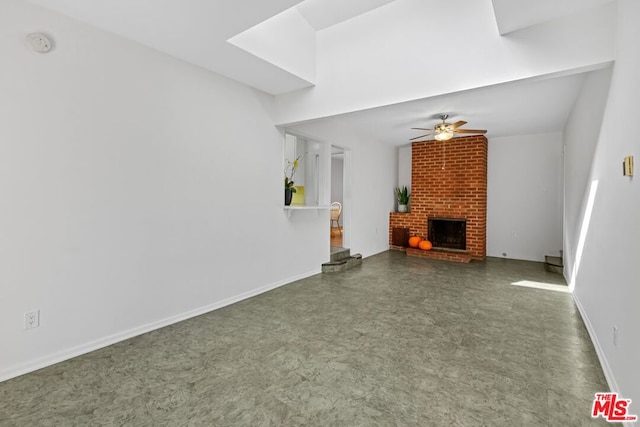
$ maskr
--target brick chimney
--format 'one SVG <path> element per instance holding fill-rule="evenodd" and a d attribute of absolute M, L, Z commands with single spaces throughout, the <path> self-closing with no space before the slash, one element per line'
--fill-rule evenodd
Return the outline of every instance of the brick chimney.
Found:
<path fill-rule="evenodd" d="M 391 237 L 394 228 L 408 228 L 410 235 L 429 239 L 427 226 L 428 218 L 466 219 L 466 251 L 434 248 L 431 252 L 407 247 L 407 255 L 427 257 L 465 262 L 474 259 L 484 259 L 486 255 L 487 167 L 488 140 L 483 136 L 469 136 L 443 141 L 429 141 L 412 143 L 412 164 L 410 213 L 390 213 L 390 234 L 389 243 L 393 249 Z"/>

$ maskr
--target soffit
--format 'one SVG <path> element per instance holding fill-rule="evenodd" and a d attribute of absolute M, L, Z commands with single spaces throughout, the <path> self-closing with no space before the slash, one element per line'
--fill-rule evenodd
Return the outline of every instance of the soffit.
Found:
<path fill-rule="evenodd" d="M 499 31 L 502 35 L 541 23 L 553 20 L 588 9 L 608 3 L 614 0 L 505 0 L 492 0 L 495 15 Z"/>

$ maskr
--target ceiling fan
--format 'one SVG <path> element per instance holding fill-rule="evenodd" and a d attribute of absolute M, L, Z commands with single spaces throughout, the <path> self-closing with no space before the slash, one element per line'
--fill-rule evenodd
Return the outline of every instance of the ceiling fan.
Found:
<path fill-rule="evenodd" d="M 447 114 L 442 114 L 438 116 L 443 122 L 435 125 L 433 129 L 421 128 L 410 128 L 417 130 L 423 130 L 430 131 L 429 133 L 410 139 L 411 141 L 422 138 L 426 136 L 434 135 L 434 139 L 441 141 L 452 139 L 455 134 L 482 134 L 486 133 L 486 130 L 470 129 L 459 129 L 468 122 L 460 120 L 454 123 L 446 123 L 446 119 L 450 116 Z M 423 141 L 415 141 L 419 143 Z"/>

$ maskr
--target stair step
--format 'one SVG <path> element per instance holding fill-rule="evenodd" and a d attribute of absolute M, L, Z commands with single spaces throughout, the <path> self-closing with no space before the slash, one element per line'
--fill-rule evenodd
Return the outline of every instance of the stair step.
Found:
<path fill-rule="evenodd" d="M 362 254 L 354 254 L 353 256 L 349 256 L 336 261 L 332 261 L 322 264 L 322 273 L 341 272 L 354 267 L 361 265 L 362 261 Z"/>
<path fill-rule="evenodd" d="M 338 261 L 349 257 L 350 255 L 350 249 L 348 248 L 338 248 L 332 247 L 331 250 L 330 261 Z"/>
<path fill-rule="evenodd" d="M 345 271 L 347 268 L 347 261 L 345 260 L 341 260 L 337 261 L 333 261 L 322 264 L 322 272 L 324 273 L 337 272 Z"/>
<path fill-rule="evenodd" d="M 545 261 L 546 263 L 551 265 L 563 267 L 563 260 L 561 257 L 545 255 Z"/>
<path fill-rule="evenodd" d="M 348 267 L 346 268 L 351 268 L 362 264 L 362 255 L 360 254 L 355 254 L 346 258 Z"/>
<path fill-rule="evenodd" d="M 563 274 L 563 257 L 552 256 L 546 255 L 545 260 L 544 266 L 547 271 L 556 273 Z"/>

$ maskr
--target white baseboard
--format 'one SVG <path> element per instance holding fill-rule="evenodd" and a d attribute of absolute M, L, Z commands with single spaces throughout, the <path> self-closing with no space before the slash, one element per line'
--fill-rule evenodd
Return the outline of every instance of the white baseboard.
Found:
<path fill-rule="evenodd" d="M 55 364 L 105 347 L 151 331 L 165 327 L 178 322 L 210 312 L 255 296 L 296 281 L 321 273 L 321 269 L 318 269 L 280 281 L 210 304 L 173 316 L 102 338 L 57 352 L 47 356 L 16 365 L 7 369 L 0 371 L 0 382 L 8 380 Z"/>
<path fill-rule="evenodd" d="M 588 332 L 595 349 L 609 388 L 610 392 L 620 393 L 615 377 L 597 337 L 597 336 L 585 310 L 576 294 L 572 292 L 573 299 L 576 305 Z M 626 427 L 633 427 L 631 422 L 623 422 L 622 424 Z"/>
<path fill-rule="evenodd" d="M 577 293 L 572 293 L 573 299 L 576 305 L 592 341 L 609 387 L 611 392 L 619 392 L 618 386 L 612 371 L 600 344 L 596 334 L 585 310 L 576 294 Z"/>

